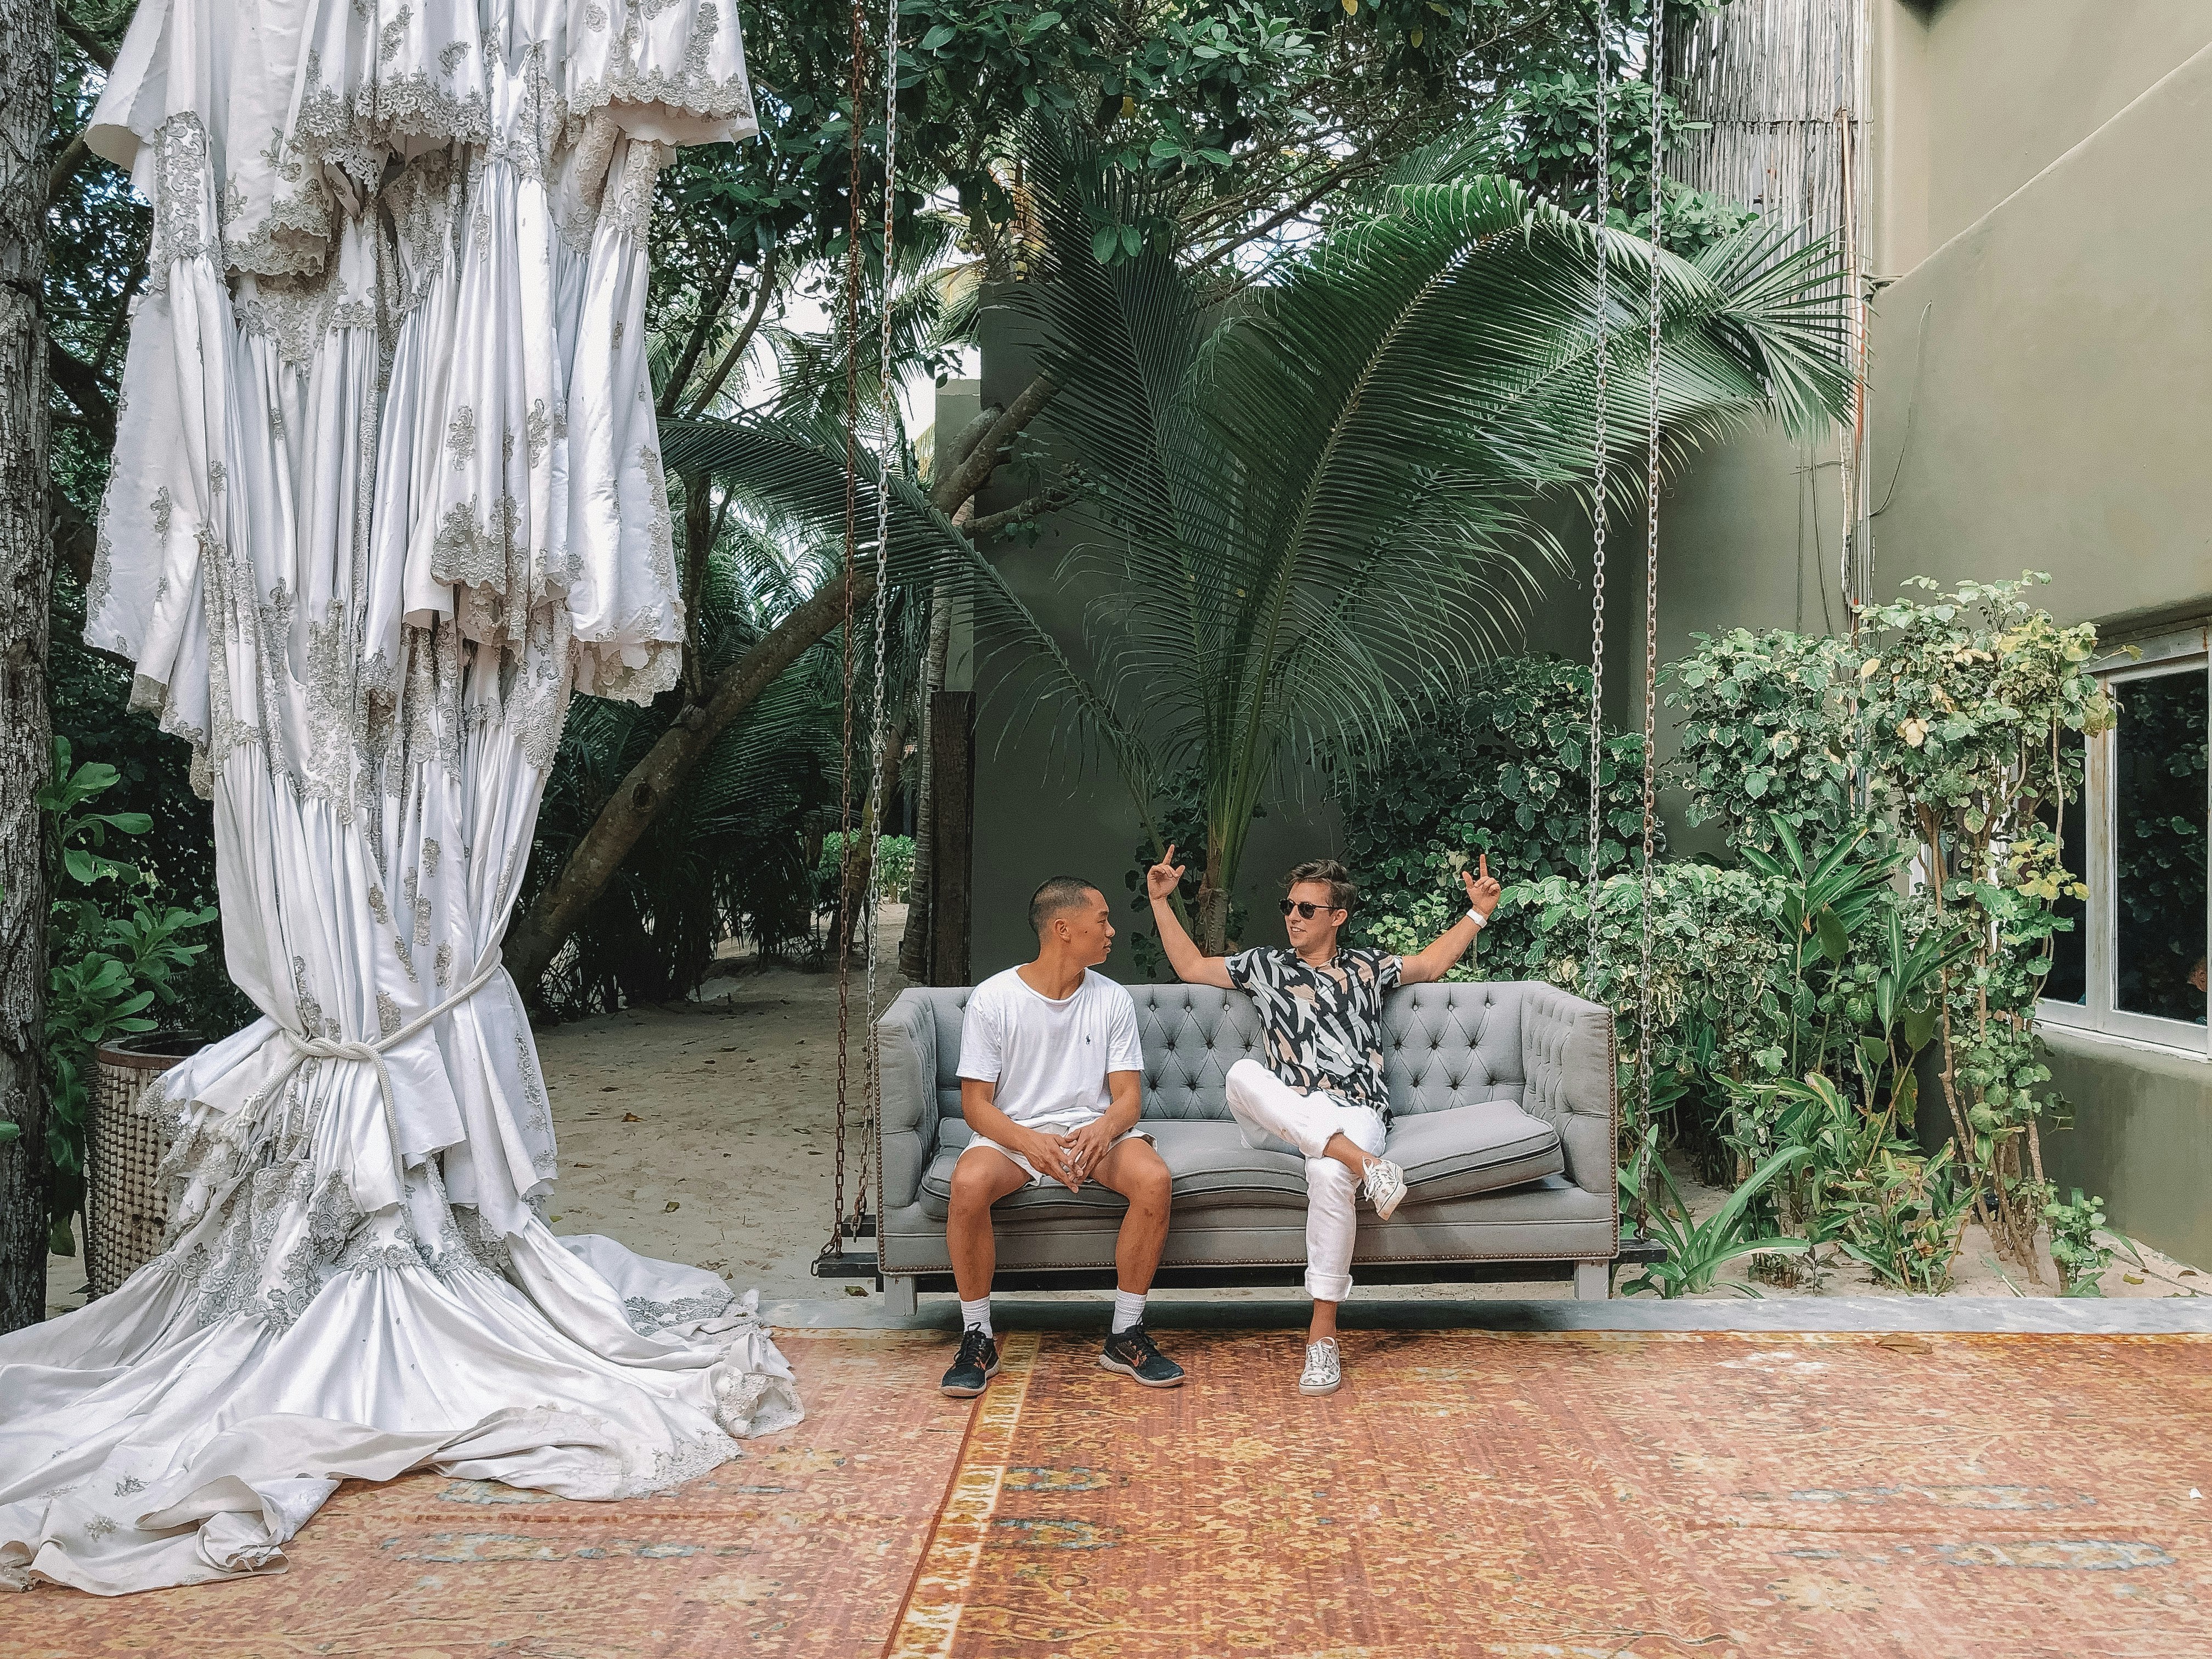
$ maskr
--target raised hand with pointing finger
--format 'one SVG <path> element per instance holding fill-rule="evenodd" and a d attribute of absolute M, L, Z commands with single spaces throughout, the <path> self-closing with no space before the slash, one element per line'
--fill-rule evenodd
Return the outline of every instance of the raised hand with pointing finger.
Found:
<path fill-rule="evenodd" d="M 1185 873 L 1184 867 L 1174 864 L 1175 847 L 1170 843 L 1159 861 L 1147 870 L 1147 894 L 1155 902 L 1169 899 L 1176 891 Z"/>
<path fill-rule="evenodd" d="M 1461 873 L 1471 908 L 1486 921 L 1492 915 L 1502 894 L 1502 884 L 1488 872 L 1486 856 L 1485 853 L 1479 855 L 1480 875 L 1462 869 Z"/>

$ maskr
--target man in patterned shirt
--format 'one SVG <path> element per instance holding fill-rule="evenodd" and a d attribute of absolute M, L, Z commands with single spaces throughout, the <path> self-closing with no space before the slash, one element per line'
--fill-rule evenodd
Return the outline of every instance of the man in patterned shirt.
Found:
<path fill-rule="evenodd" d="M 1181 981 L 1245 991 L 1254 999 L 1263 1025 L 1267 1064 L 1241 1059 L 1226 1073 L 1227 1102 L 1249 1142 L 1258 1133 L 1295 1146 L 1305 1156 L 1309 1196 L 1306 1288 L 1315 1300 L 1299 1391 L 1310 1395 L 1333 1394 L 1341 1383 L 1336 1305 L 1348 1296 L 1356 1230 L 1354 1187 L 1361 1188 L 1381 1218 L 1388 1219 L 1405 1194 L 1404 1174 L 1382 1154 L 1389 1115 L 1382 1071 L 1381 1016 L 1384 995 L 1395 986 L 1438 980 L 1465 954 L 1496 907 L 1502 889 L 1481 858 L 1479 874 L 1462 871 L 1470 907 L 1466 915 L 1418 954 L 1403 957 L 1336 944 L 1357 893 L 1343 865 L 1330 860 L 1309 861 L 1289 872 L 1282 908 L 1290 948 L 1255 947 L 1225 957 L 1204 956 L 1191 939 L 1170 902 L 1183 874 L 1172 846 L 1148 872 L 1148 892 L 1159 938 Z"/>

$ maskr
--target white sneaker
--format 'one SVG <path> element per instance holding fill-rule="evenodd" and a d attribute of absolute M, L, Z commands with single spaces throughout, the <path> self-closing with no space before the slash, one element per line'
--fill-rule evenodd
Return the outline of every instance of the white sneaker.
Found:
<path fill-rule="evenodd" d="M 1407 1186 L 1401 1168 L 1388 1159 L 1374 1158 L 1366 1163 L 1363 1194 L 1372 1205 L 1379 1219 L 1389 1219 L 1406 1194 Z"/>
<path fill-rule="evenodd" d="M 1300 1393 L 1308 1395 L 1327 1395 L 1337 1391 L 1341 1383 L 1341 1367 L 1338 1346 L 1334 1339 L 1324 1339 L 1320 1341 L 1309 1344 L 1306 1349 L 1304 1366 L 1298 1384 Z"/>

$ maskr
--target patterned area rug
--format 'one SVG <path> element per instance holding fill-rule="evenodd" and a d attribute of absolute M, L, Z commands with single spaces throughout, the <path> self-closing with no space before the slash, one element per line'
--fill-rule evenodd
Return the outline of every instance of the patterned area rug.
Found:
<path fill-rule="evenodd" d="M 256 1579 L 169 1589 L 112 1601 L 51 1586 L 0 1598 L 0 1654 L 9 1659 L 294 1659 L 294 1656 L 392 1656 L 398 1659 L 659 1659 L 662 1656 L 851 1656 L 877 1653 L 893 1623 L 956 1462 L 973 1409 L 934 1391 L 947 1358 L 936 1334 L 778 1334 L 796 1372 L 809 1418 L 786 1433 L 746 1444 L 746 1455 L 665 1497 L 609 1504 L 565 1502 L 498 1485 L 425 1476 L 343 1487 L 294 1543 L 290 1571 Z"/>
<path fill-rule="evenodd" d="M 1093 1340 L 1017 1334 L 972 1431 L 888 1654 L 1136 1659 L 1249 1654 L 1274 1659 L 1427 1659 L 1427 1656 L 1911 1656 L 1938 1659 L 2212 1655 L 2212 1342 L 2189 1337 L 1495 1334 L 1352 1334 L 1343 1393 L 1313 1401 L 1295 1394 L 1301 1343 L 1294 1335 L 1179 1337 L 1169 1347 L 1191 1370 L 1182 1391 L 1149 1394 L 1095 1366 Z"/>
<path fill-rule="evenodd" d="M 1192 1373 L 1182 1390 L 1152 1394 L 1097 1367 L 1095 1337 L 1012 1334 L 1000 1379 L 973 1408 L 934 1393 L 950 1346 L 938 1334 L 778 1334 L 799 1374 L 810 1419 L 674 1495 L 621 1504 L 580 1504 L 434 1476 L 343 1490 L 301 1536 L 289 1574 L 106 1601 L 51 1588 L 0 1599 L 0 1654 L 9 1659 L 653 1659 L 725 1655 L 1071 1659 L 1431 1659 L 1434 1657 L 1875 1659 L 2173 1659 L 2212 1655 L 2212 1339 L 2183 1337 L 1455 1334 L 1351 1334 L 1344 1392 L 1326 1401 L 1297 1397 L 1296 1336 L 1175 1334 L 1168 1346 Z"/>

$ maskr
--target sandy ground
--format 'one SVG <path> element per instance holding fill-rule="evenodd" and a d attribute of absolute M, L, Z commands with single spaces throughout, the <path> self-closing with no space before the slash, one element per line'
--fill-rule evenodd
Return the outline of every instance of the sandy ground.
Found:
<path fill-rule="evenodd" d="M 540 1030 L 538 1038 L 559 1136 L 561 1170 L 550 1213 L 558 1233 L 605 1233 L 646 1255 L 705 1267 L 764 1299 L 874 1297 L 847 1283 L 814 1279 L 807 1266 L 828 1237 L 834 1212 L 838 994 L 836 975 L 739 963 L 735 972 L 709 980 L 695 1002 L 626 1010 Z M 2046 1257 L 2039 1288 L 1996 1255 L 1978 1228 L 1969 1230 L 1952 1288 L 1954 1295 L 2054 1294 L 2058 1278 Z M 2101 1280 L 2107 1297 L 2191 1296 L 2212 1282 L 2189 1266 L 2144 1249 L 2140 1262 L 2119 1259 Z M 1355 1297 L 1504 1299 L 1570 1296 L 1567 1286 L 1538 1284 L 1358 1289 Z M 1819 1290 L 1757 1285 L 1764 1297 L 1902 1295 L 1846 1260 L 1824 1270 Z M 891 972 L 905 907 L 886 905 L 880 922 L 877 1007 L 887 1006 L 904 983 Z M 52 1257 L 49 1277 L 51 1311 L 81 1305 L 83 1276 L 78 1259 Z M 1177 1300 L 1279 1298 L 1293 1292 L 1269 1290 L 1174 1292 Z M 851 1030 L 862 1031 L 865 986 L 857 970 L 849 987 Z M 1708 1214 L 1725 1194 L 1685 1183 L 1694 1214 Z M 1735 1297 L 1750 1281 L 1740 1263 L 1707 1296 Z M 856 1116 L 862 1090 L 856 1034 L 848 1082 Z M 1103 1293 L 1069 1293 L 1070 1299 L 1103 1299 Z M 848 1171 L 848 1202 L 859 1166 Z"/>

